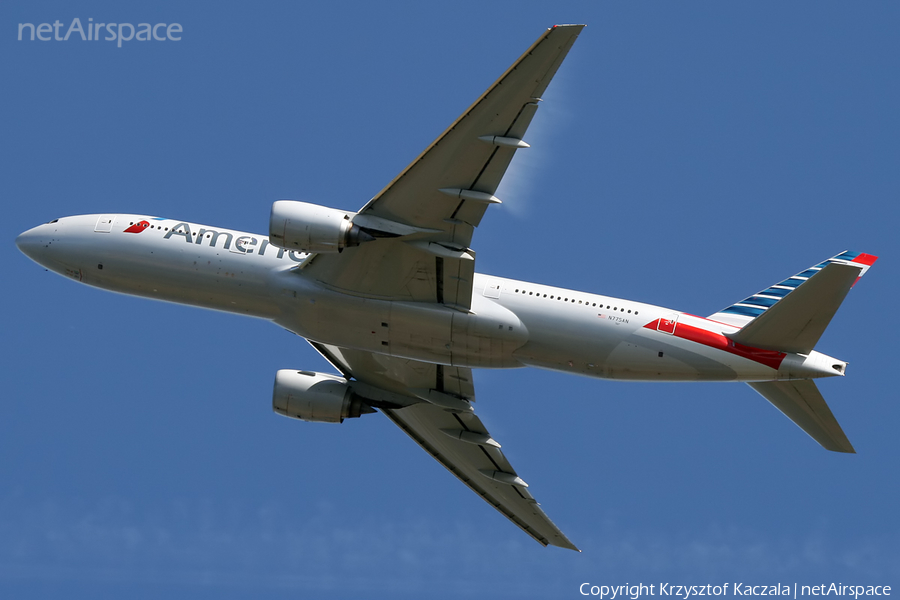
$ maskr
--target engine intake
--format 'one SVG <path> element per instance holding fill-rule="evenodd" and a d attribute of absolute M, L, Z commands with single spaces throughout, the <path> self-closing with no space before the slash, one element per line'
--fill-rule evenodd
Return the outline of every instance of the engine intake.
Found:
<path fill-rule="evenodd" d="M 357 418 L 362 414 L 375 412 L 372 408 L 365 404 L 360 397 L 353 393 L 346 381 L 340 377 L 307 371 L 279 370 L 276 375 L 273 393 L 273 410 L 280 415 L 312 422 L 340 423 L 346 418 Z"/>
<path fill-rule="evenodd" d="M 280 200 L 273 204 L 270 217 L 269 243 L 273 245 L 285 248 L 317 253 L 337 253 L 347 247 L 358 246 L 360 243 L 376 239 L 352 223 L 352 218 L 356 213 L 333 209 L 317 205 L 295 201 Z"/>

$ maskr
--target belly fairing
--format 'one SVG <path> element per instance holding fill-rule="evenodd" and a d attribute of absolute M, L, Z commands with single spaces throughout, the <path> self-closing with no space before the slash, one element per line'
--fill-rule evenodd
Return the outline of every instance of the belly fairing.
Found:
<path fill-rule="evenodd" d="M 276 322 L 299 335 L 321 343 L 432 363 L 477 368 L 513 368 L 525 366 L 514 357 L 514 352 L 528 341 L 528 331 L 514 313 L 490 300 L 481 298 L 474 299 L 471 312 L 465 312 L 433 303 L 382 300 L 349 295 L 323 286 L 291 272 L 276 274 L 273 287 L 280 314 Z"/>

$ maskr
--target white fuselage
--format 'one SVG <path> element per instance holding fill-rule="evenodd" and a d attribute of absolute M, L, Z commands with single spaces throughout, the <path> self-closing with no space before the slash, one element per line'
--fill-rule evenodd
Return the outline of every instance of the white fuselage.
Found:
<path fill-rule="evenodd" d="M 271 246 L 267 236 L 139 215 L 88 215 L 62 218 L 23 233 L 16 242 L 29 257 L 49 269 L 90 285 L 123 293 L 253 316 L 269 320 L 312 341 L 439 364 L 481 368 L 539 367 L 597 377 L 640 380 L 686 380 L 760 381 L 842 375 L 844 363 L 816 352 L 803 355 L 744 347 L 724 337 L 738 328 L 666 308 L 604 296 L 478 274 L 474 281 L 471 311 L 465 312 L 439 304 L 382 300 L 345 294 L 328 288 L 304 275 L 305 262 L 316 257 Z"/>

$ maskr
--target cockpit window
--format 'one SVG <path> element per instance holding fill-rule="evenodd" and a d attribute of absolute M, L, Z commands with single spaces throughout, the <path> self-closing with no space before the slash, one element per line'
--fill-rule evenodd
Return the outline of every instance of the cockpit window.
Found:
<path fill-rule="evenodd" d="M 51 221 L 47 224 L 53 224 L 58 222 L 59 220 L 60 219 L 55 219 Z"/>

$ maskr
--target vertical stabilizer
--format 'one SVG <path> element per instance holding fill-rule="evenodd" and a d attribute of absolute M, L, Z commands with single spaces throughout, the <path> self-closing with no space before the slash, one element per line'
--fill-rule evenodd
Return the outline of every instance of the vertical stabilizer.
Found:
<path fill-rule="evenodd" d="M 727 335 L 735 342 L 753 347 L 786 352 L 807 354 L 812 351 L 850 289 L 860 275 L 860 269 L 852 265 L 833 263 L 827 265 L 779 302 L 735 333 Z"/>
<path fill-rule="evenodd" d="M 803 287 L 821 271 L 831 264 L 851 266 L 857 268 L 857 275 L 851 283 L 850 288 L 872 266 L 878 257 L 869 254 L 846 251 L 838 255 L 809 268 L 802 272 L 767 288 L 710 316 L 709 319 L 741 327 L 745 326 L 777 306 L 793 293 Z"/>

